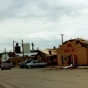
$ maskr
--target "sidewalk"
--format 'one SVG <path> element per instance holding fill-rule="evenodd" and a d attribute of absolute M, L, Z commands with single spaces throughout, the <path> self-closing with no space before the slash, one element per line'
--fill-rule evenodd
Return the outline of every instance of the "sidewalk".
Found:
<path fill-rule="evenodd" d="M 77 69 L 88 69 L 88 66 L 77 66 Z M 66 67 L 64 66 L 54 66 L 55 68 L 60 69 L 62 67 Z"/>
<path fill-rule="evenodd" d="M 78 66 L 78 69 L 88 69 L 88 66 Z"/>

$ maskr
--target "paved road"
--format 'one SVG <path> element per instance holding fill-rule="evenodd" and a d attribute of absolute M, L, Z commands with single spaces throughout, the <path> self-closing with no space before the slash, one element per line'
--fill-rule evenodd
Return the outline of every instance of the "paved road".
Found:
<path fill-rule="evenodd" d="M 88 69 L 71 69 L 73 70 L 67 69 L 58 69 L 40 68 L 28 69 L 12 68 L 12 70 L 0 70 L 0 85 L 4 86 L 6 88 L 88 88 Z"/>

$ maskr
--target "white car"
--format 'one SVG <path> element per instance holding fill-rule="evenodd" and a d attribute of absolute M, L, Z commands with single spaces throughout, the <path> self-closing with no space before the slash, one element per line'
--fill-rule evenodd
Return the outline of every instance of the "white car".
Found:
<path fill-rule="evenodd" d="M 30 62 L 26 64 L 26 68 L 37 67 L 43 67 L 47 65 L 47 62 L 41 62 L 37 60 L 31 60 Z"/>

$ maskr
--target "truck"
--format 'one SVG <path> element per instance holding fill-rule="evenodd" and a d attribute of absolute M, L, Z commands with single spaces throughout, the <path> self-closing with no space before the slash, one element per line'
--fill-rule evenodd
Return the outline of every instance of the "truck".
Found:
<path fill-rule="evenodd" d="M 39 67 L 43 67 L 47 66 L 47 62 L 41 62 L 37 60 L 27 60 L 24 62 L 20 62 L 19 64 L 20 68 L 26 68 Z"/>
<path fill-rule="evenodd" d="M 20 62 L 19 65 L 20 68 L 25 68 L 27 63 L 30 63 L 31 60 L 30 59 L 28 60 L 23 61 L 25 62 Z"/>

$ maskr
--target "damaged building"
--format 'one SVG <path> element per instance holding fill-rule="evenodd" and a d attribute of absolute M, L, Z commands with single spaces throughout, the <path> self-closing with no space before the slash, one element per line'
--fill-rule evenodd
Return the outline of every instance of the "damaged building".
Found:
<path fill-rule="evenodd" d="M 81 39 L 77 38 L 79 39 L 71 39 L 67 41 L 63 42 L 62 46 L 61 44 L 57 51 L 57 62 L 59 66 L 61 65 L 65 65 L 66 66 L 71 64 L 72 63 L 74 65 L 88 65 L 88 41 L 84 40 L 85 39 Z"/>

